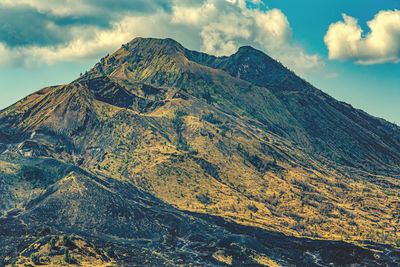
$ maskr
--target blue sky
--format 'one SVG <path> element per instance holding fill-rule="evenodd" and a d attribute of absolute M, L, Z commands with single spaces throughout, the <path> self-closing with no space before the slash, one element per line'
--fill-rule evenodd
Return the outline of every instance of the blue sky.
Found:
<path fill-rule="evenodd" d="M 341 20 L 343 13 L 358 19 L 360 25 L 365 32 L 370 32 L 366 22 L 372 20 L 379 11 L 400 9 L 400 0 L 387 0 L 383 1 L 373 0 L 355 1 L 338 0 L 334 1 L 315 1 L 311 0 L 295 1 L 288 1 L 270 0 L 268 6 L 281 9 L 289 19 L 294 33 L 294 38 L 308 50 L 319 54 L 324 58 L 325 68 L 329 72 L 338 73 L 339 77 L 328 79 L 319 73 L 311 73 L 304 75 L 312 84 L 333 96 L 339 100 L 347 102 L 357 108 L 361 108 L 371 114 L 396 123 L 400 125 L 400 64 L 391 63 L 366 65 L 355 64 L 351 61 L 345 62 L 328 59 L 328 51 L 323 39 L 331 23 Z"/>
<path fill-rule="evenodd" d="M 97 0 L 0 0 L 0 109 L 8 106 L 24 96 L 45 86 L 67 83 L 75 79 L 82 72 L 89 69 L 103 56 L 114 51 L 122 44 L 138 36 L 149 37 L 172 37 L 188 48 L 218 55 L 230 55 L 241 45 L 251 45 L 274 57 L 319 88 L 340 100 L 347 102 L 372 114 L 400 124 L 400 13 L 400 0 L 330 1 L 310 1 L 254 0 L 246 3 L 242 0 L 124 0 L 117 1 Z"/>

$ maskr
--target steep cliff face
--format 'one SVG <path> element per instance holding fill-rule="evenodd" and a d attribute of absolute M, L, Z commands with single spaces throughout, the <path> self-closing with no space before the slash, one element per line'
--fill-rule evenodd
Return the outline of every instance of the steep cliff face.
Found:
<path fill-rule="evenodd" d="M 115 264 L 135 264 L 148 260 L 150 264 L 178 263 L 187 264 L 279 264 L 380 263 L 396 261 L 396 250 L 383 245 L 362 248 L 344 243 L 328 240 L 369 241 L 391 244 L 400 243 L 397 230 L 400 195 L 400 128 L 355 109 L 326 95 L 263 53 L 250 47 L 242 47 L 231 57 L 216 57 L 186 49 L 174 40 L 147 39 L 137 38 L 103 59 L 91 70 L 70 84 L 45 88 L 28 96 L 0 113 L 0 206 L 2 230 L 0 241 L 14 244 L 0 256 L 25 262 L 32 253 L 52 255 L 45 242 L 64 233 L 75 233 L 76 246 L 70 250 L 83 262 L 90 259 L 81 253 L 84 246 L 93 248 L 101 261 L 113 261 L 109 254 L 101 251 L 109 247 L 115 249 Z M 18 247 L 27 233 L 36 233 L 16 255 L 14 247 Z M 294 236 L 318 237 L 326 241 L 314 241 L 285 236 L 276 232 Z M 134 258 L 141 246 L 146 248 L 143 257 Z M 15 224 L 15 235 L 6 234 L 11 224 Z M 379 246 L 382 251 L 379 255 L 369 249 Z M 31 254 L 17 254 L 26 248 Z M 49 256 L 50 261 L 59 259 Z"/>

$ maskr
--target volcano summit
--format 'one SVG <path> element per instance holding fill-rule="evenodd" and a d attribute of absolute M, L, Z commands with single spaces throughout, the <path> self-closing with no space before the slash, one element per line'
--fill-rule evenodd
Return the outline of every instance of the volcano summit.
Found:
<path fill-rule="evenodd" d="M 186 49 L 175 40 L 136 38 L 112 54 L 103 58 L 89 71 L 69 84 L 43 88 L 0 112 L 0 248 L 0 265 L 49 264 L 75 264 L 101 266 L 221 265 L 272 266 L 382 265 L 395 266 L 400 265 L 400 235 L 398 231 L 400 211 L 400 127 L 356 109 L 325 94 L 261 51 L 245 45 L 230 57 L 217 57 Z"/>

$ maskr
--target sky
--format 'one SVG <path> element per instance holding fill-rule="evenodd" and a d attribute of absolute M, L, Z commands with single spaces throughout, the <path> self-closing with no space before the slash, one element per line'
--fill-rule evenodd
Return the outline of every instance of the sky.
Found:
<path fill-rule="evenodd" d="M 327 1 L 305 0 L 107 0 L 0 0 L 0 109 L 5 108 L 28 94 L 46 86 L 68 83 L 93 66 L 101 57 L 116 50 L 123 44 L 136 37 L 174 38 L 187 48 L 219 56 L 233 54 L 240 46 L 250 45 L 265 52 L 320 89 L 341 101 L 346 102 L 375 116 L 400 124 L 400 0 Z"/>

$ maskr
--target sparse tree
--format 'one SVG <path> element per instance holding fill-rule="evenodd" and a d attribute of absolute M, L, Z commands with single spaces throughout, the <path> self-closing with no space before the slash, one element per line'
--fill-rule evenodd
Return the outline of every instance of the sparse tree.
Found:
<path fill-rule="evenodd" d="M 50 241 L 49 242 L 50 247 L 51 249 L 55 249 L 56 247 L 57 238 L 56 237 L 52 237 Z"/>
<path fill-rule="evenodd" d="M 40 256 L 39 254 L 32 254 L 31 257 L 32 262 L 37 265 L 38 263 L 39 265 L 41 261 Z"/>

